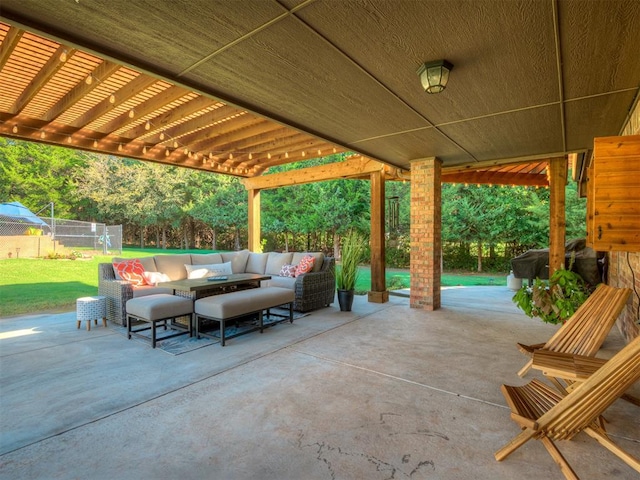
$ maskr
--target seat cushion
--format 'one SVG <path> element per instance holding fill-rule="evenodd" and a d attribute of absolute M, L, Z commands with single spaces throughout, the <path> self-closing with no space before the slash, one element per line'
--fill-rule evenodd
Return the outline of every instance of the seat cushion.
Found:
<path fill-rule="evenodd" d="M 294 291 L 286 288 L 272 287 L 266 288 L 258 288 L 239 291 L 202 298 L 196 301 L 194 305 L 194 310 L 196 314 L 216 319 L 227 319 L 254 312 L 271 308 L 294 301 Z"/>
<path fill-rule="evenodd" d="M 173 318 L 184 315 L 190 315 L 193 311 L 193 303 L 191 299 L 167 294 L 155 294 L 131 299 L 127 301 L 126 306 L 127 314 L 151 321 L 169 318 Z"/>

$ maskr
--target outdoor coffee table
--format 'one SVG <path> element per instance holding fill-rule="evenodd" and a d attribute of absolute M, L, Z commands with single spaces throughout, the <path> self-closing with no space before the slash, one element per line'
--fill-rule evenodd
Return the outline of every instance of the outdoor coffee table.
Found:
<path fill-rule="evenodd" d="M 200 298 L 225 293 L 252 288 L 260 288 L 260 281 L 270 280 L 271 276 L 268 275 L 243 273 L 226 275 L 226 280 L 217 280 L 211 281 L 206 278 L 194 279 L 186 279 L 174 281 L 158 283 L 158 286 L 161 287 L 173 289 L 175 295 L 190 298 L 195 301 Z"/>

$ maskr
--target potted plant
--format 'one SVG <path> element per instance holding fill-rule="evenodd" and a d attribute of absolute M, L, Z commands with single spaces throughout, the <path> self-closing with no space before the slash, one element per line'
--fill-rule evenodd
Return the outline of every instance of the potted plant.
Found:
<path fill-rule="evenodd" d="M 535 279 L 532 286 L 524 286 L 516 292 L 512 301 L 529 317 L 539 317 L 543 322 L 555 324 L 563 323 L 570 318 L 580 305 L 588 298 L 590 291 L 580 275 L 570 270 L 562 268 L 554 272 L 547 282 L 539 279 Z"/>
<path fill-rule="evenodd" d="M 336 269 L 336 279 L 338 295 L 338 299 L 341 311 L 351 311 L 351 307 L 353 302 L 355 287 L 359 272 L 358 269 L 359 264 L 364 260 L 367 242 L 364 236 L 354 230 L 350 230 L 343 239 L 341 255 L 341 263 Z"/>

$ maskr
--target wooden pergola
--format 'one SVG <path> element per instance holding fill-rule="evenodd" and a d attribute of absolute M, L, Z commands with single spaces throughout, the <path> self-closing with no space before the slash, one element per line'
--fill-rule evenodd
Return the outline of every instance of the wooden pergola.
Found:
<path fill-rule="evenodd" d="M 201 0 L 146 3 L 126 1 L 30 2 L 3 0 L 0 10 L 0 136 L 27 140 L 241 177 L 249 193 L 249 249 L 260 248 L 259 194 L 264 189 L 336 178 L 366 178 L 371 179 L 372 301 L 385 301 L 384 266 L 384 187 L 386 180 L 411 180 L 413 198 L 431 198 L 427 227 L 439 235 L 439 206 L 432 210 L 442 182 L 550 186 L 552 199 L 550 248 L 552 269 L 564 260 L 564 187 L 570 162 L 579 182 L 596 136 L 618 135 L 639 95 L 640 68 L 636 53 L 640 50 L 640 3 L 621 0 L 586 4 L 578 0 L 529 2 L 478 1 L 474 10 L 463 0 L 446 2 L 376 1 L 363 3 L 316 0 L 230 2 Z M 445 57 L 454 64 L 448 88 L 441 94 L 427 96 L 421 88 L 415 71 L 422 62 Z M 268 174 L 271 166 L 323 157 L 344 152 L 344 160 L 322 167 L 304 168 L 285 175 Z M 412 233 L 412 242 L 426 246 L 421 258 L 412 259 L 412 277 L 425 276 L 413 264 L 438 264 L 437 244 Z M 430 186 L 418 173 L 425 161 L 437 175 Z M 439 290 L 438 266 L 427 275 L 434 278 L 429 289 Z"/>

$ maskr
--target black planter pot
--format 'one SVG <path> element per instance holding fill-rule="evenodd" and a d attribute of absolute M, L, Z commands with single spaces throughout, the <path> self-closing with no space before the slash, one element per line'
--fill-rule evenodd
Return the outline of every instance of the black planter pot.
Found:
<path fill-rule="evenodd" d="M 354 290 L 343 290 L 337 289 L 338 296 L 338 300 L 340 308 L 340 311 L 351 311 L 352 306 L 354 298 Z"/>

